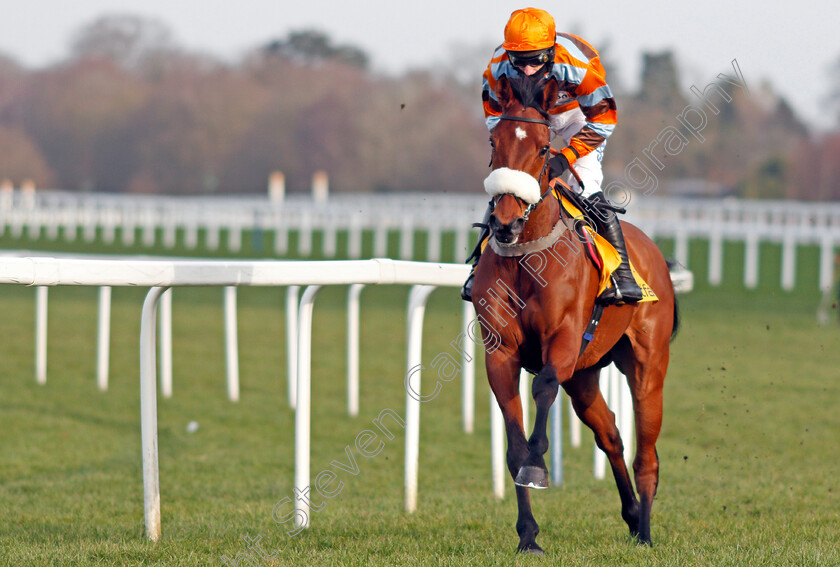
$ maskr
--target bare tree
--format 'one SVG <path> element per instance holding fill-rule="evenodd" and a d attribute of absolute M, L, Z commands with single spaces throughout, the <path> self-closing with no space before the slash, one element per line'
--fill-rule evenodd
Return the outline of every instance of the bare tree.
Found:
<path fill-rule="evenodd" d="M 829 104 L 834 113 L 835 120 L 839 128 L 840 126 L 840 55 L 829 68 L 829 80 L 831 84 L 828 99 Z"/>
<path fill-rule="evenodd" d="M 138 70 L 152 59 L 158 58 L 162 55 L 171 54 L 177 50 L 171 29 L 160 21 L 134 15 L 120 14 L 103 16 L 84 26 L 76 33 L 71 43 L 71 56 L 77 59 L 98 58 L 111 60 L 124 69 L 129 70 Z"/>
<path fill-rule="evenodd" d="M 13 181 L 16 185 L 26 179 L 30 179 L 39 187 L 53 187 L 55 180 L 54 175 L 37 145 L 24 131 L 16 128 L 8 128 L 0 126 L 0 179 L 8 179 Z"/>
<path fill-rule="evenodd" d="M 329 61 L 337 62 L 362 69 L 368 68 L 369 58 L 361 49 L 351 45 L 334 45 L 332 41 L 325 33 L 315 30 L 292 31 L 286 38 L 272 41 L 263 48 L 264 53 L 285 58 L 300 64 L 308 64 Z"/>

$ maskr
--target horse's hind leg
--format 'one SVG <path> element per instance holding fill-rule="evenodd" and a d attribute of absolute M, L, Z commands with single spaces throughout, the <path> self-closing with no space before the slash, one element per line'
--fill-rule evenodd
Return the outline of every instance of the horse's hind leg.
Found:
<path fill-rule="evenodd" d="M 622 518 L 627 523 L 631 533 L 635 535 L 638 530 L 640 509 L 623 456 L 623 445 L 615 420 L 615 415 L 608 407 L 600 391 L 598 378 L 599 369 L 585 369 L 575 372 L 571 379 L 563 383 L 564 388 L 571 398 L 574 409 L 578 416 L 594 433 L 597 446 L 604 451 L 610 463 L 620 497 Z"/>
<path fill-rule="evenodd" d="M 669 357 L 668 353 L 667 340 L 664 348 L 659 349 L 656 357 L 644 356 L 648 351 L 632 341 L 623 345 L 632 344 L 634 357 L 628 354 L 616 356 L 616 364 L 627 377 L 633 396 L 637 445 L 634 467 L 635 478 L 640 504 L 639 522 L 636 535 L 641 543 L 652 545 L 650 526 L 651 510 L 659 479 L 659 461 L 655 446 L 661 429 L 663 410 L 663 385 Z"/>
<path fill-rule="evenodd" d="M 659 387 L 653 391 L 646 392 L 642 398 L 634 396 L 635 418 L 637 437 L 637 449 L 634 465 L 635 478 L 641 506 L 637 536 L 641 542 L 652 546 L 650 522 L 653 500 L 657 490 L 659 477 L 659 461 L 655 446 L 661 428 L 662 414 L 662 386 L 660 381 Z"/>

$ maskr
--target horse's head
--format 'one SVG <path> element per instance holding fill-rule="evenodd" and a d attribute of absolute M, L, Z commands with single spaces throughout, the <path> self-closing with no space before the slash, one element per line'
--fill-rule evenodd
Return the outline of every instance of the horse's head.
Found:
<path fill-rule="evenodd" d="M 490 134 L 492 153 L 490 175 L 484 180 L 485 190 L 493 197 L 494 207 L 489 222 L 489 226 L 497 241 L 503 244 L 515 244 L 531 212 L 540 201 L 548 182 L 547 168 L 550 155 L 550 135 L 548 111 L 557 99 L 559 88 L 555 80 L 536 82 L 526 80 L 514 83 L 505 76 L 501 76 L 497 90 L 497 96 L 503 112 Z"/>

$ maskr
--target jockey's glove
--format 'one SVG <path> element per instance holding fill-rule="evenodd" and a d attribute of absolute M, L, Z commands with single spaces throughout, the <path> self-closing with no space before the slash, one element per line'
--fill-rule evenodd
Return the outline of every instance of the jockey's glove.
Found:
<path fill-rule="evenodd" d="M 568 159 L 561 152 L 551 157 L 549 161 L 549 178 L 552 180 L 560 176 L 568 170 L 570 166 Z"/>

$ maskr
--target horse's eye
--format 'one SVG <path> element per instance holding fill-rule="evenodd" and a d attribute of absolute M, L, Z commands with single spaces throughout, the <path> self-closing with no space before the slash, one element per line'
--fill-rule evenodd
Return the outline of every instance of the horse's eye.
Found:
<path fill-rule="evenodd" d="M 544 157 L 549 150 L 549 146 L 544 146 L 540 149 L 540 151 L 539 153 L 540 157 Z"/>
<path fill-rule="evenodd" d="M 495 149 L 496 145 L 495 146 L 495 142 L 492 138 L 488 141 L 490 141 L 490 145 L 492 149 Z"/>

